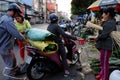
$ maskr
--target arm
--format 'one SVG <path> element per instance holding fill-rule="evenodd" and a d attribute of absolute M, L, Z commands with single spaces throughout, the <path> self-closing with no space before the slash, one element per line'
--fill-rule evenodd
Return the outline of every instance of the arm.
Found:
<path fill-rule="evenodd" d="M 27 20 L 26 21 L 26 27 L 27 29 L 31 28 L 30 22 Z"/>
<path fill-rule="evenodd" d="M 6 26 L 7 31 L 12 35 L 18 39 L 22 41 L 26 40 L 24 38 L 16 28 L 13 22 L 7 21 L 9 22 L 4 22 L 4 23 Z"/>
<path fill-rule="evenodd" d="M 115 28 L 115 23 L 109 22 L 107 22 L 103 27 L 103 31 L 102 32 L 98 37 L 98 39 L 102 39 L 103 40 L 107 38 L 107 37 L 111 35 L 110 34 Z"/>
<path fill-rule="evenodd" d="M 67 34 L 58 26 L 56 26 L 57 30 L 56 28 L 57 32 L 58 32 L 64 37 L 75 40 L 77 40 L 77 37 L 72 36 Z"/>

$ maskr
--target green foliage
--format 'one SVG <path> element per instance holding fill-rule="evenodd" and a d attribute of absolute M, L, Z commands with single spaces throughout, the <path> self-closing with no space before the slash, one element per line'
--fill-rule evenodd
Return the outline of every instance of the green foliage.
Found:
<path fill-rule="evenodd" d="M 62 16 L 58 17 L 61 19 L 65 19 L 66 18 Z"/>
<path fill-rule="evenodd" d="M 120 70 L 120 66 L 119 68 L 120 64 L 120 59 L 113 57 L 111 57 L 109 63 L 110 63 L 110 67 L 109 68 L 111 73 L 112 71 L 118 69 L 116 70 Z M 90 62 L 91 60 L 90 65 L 93 70 L 93 73 L 96 75 L 98 75 L 100 71 L 100 65 L 101 67 L 100 62 L 100 60 L 96 59 L 91 59 Z"/>
<path fill-rule="evenodd" d="M 72 6 L 71 11 L 73 15 L 79 15 L 86 12 L 87 11 L 89 10 L 87 10 L 88 6 L 89 6 L 95 1 L 97 0 L 72 0 L 71 5 Z"/>
<path fill-rule="evenodd" d="M 117 44 L 117 47 L 113 50 L 112 57 L 115 57 L 120 59 L 120 46 L 119 48 Z"/>
<path fill-rule="evenodd" d="M 87 36 L 90 35 L 94 35 L 94 31 L 96 31 L 92 28 L 88 28 L 83 32 L 82 32 L 80 37 L 86 39 L 87 39 Z"/>

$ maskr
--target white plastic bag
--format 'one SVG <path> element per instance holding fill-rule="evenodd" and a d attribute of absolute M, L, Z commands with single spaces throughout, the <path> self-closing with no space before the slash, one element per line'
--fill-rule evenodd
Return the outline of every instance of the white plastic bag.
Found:
<path fill-rule="evenodd" d="M 114 70 L 110 75 L 109 80 L 120 80 L 120 70 Z"/>

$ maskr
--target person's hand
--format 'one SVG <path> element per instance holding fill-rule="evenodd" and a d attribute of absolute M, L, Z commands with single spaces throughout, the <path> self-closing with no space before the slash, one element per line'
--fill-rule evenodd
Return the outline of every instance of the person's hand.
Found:
<path fill-rule="evenodd" d="M 25 45 L 30 45 L 29 41 L 26 39 L 23 41 L 24 46 Z"/>
<path fill-rule="evenodd" d="M 87 21 L 85 26 L 88 27 L 93 26 L 93 23 L 89 21 Z"/>
<path fill-rule="evenodd" d="M 25 41 L 21 42 L 25 45 L 27 45 L 27 41 L 23 40 Z"/>
<path fill-rule="evenodd" d="M 24 35 L 25 33 L 25 31 L 20 32 Z"/>

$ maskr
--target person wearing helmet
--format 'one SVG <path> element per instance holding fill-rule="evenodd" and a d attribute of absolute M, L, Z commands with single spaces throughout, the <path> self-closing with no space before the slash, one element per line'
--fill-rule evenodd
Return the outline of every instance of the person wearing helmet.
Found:
<path fill-rule="evenodd" d="M 62 41 L 62 37 L 61 36 L 65 37 L 70 39 L 77 40 L 77 37 L 72 36 L 67 34 L 61 29 L 57 23 L 58 23 L 58 16 L 56 14 L 52 13 L 51 15 L 50 13 L 50 20 L 51 22 L 48 27 L 47 30 L 56 35 L 56 38 L 54 40 L 58 45 L 59 49 L 58 50 L 62 58 L 62 61 L 65 72 L 65 76 L 64 74 L 65 77 L 69 76 L 70 72 L 69 71 L 67 62 L 65 49 L 64 45 Z"/>
<path fill-rule="evenodd" d="M 15 16 L 23 12 L 21 10 L 20 8 L 17 4 L 13 3 L 14 4 L 10 4 L 8 8 L 8 12 L 6 13 L 9 13 L 10 16 L 14 18 Z"/>
<path fill-rule="evenodd" d="M 6 80 L 13 80 L 9 77 L 7 76 L 14 76 L 19 72 L 16 72 L 20 70 L 18 69 L 20 68 L 16 67 L 16 60 L 13 49 L 14 45 L 14 38 L 16 38 L 24 42 L 25 44 L 25 39 L 19 32 L 16 28 L 14 24 L 13 18 L 20 13 L 21 13 L 21 11 L 18 5 L 16 4 L 11 4 L 8 9 L 7 13 L 0 18 L 0 54 L 5 64 L 5 72 L 7 73 L 5 73 L 7 77 L 6 76 Z"/>

